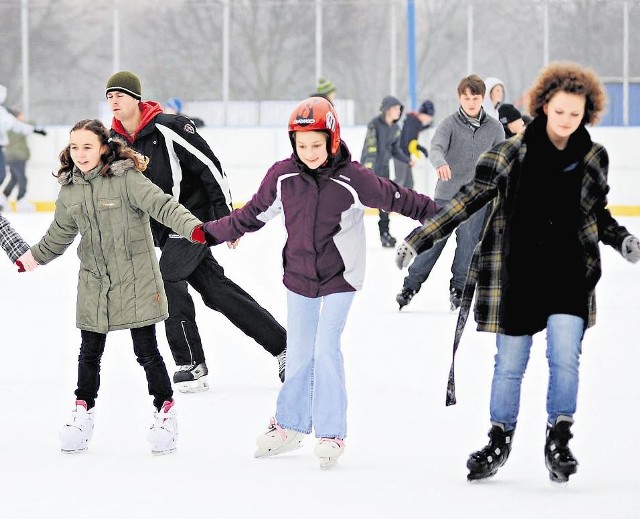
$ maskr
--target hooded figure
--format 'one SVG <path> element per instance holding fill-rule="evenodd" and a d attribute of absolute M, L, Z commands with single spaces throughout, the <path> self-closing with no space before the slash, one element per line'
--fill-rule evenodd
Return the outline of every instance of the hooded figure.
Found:
<path fill-rule="evenodd" d="M 404 163 L 411 165 L 413 164 L 409 155 L 400 147 L 400 128 L 397 122 L 401 117 L 404 108 L 402 104 L 396 97 L 390 95 L 383 98 L 380 107 L 380 115 L 369 121 L 360 163 L 368 168 L 373 170 L 376 175 L 385 178 L 389 178 L 389 162 L 392 157 Z M 380 215 L 379 226 L 381 242 L 384 247 L 394 247 L 396 242 L 389 232 L 389 219 L 388 214 L 380 208 Z"/>
<path fill-rule="evenodd" d="M 483 103 L 483 107 L 487 115 L 494 117 L 495 119 L 499 119 L 498 108 L 504 101 L 506 97 L 506 91 L 504 83 L 501 79 L 494 77 L 487 77 L 485 81 L 486 89 L 485 98 Z"/>

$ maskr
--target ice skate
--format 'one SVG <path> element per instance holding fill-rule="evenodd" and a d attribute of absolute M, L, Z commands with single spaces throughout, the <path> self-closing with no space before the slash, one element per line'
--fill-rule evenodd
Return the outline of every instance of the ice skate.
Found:
<path fill-rule="evenodd" d="M 94 423 L 94 409 L 87 410 L 87 403 L 83 400 L 76 400 L 75 405 L 75 410 L 72 412 L 70 420 L 65 424 L 59 434 L 61 442 L 61 450 L 63 453 L 70 454 L 85 452 L 93 433 Z"/>
<path fill-rule="evenodd" d="M 450 290 L 450 310 L 455 311 L 461 306 L 462 298 L 462 292 L 460 289 L 452 288 Z"/>
<path fill-rule="evenodd" d="M 288 429 L 284 429 L 277 424 L 274 418 L 271 418 L 268 430 L 256 438 L 256 443 L 258 448 L 254 455 L 256 458 L 272 456 L 288 452 L 300 448 L 305 435 L 302 433 Z"/>
<path fill-rule="evenodd" d="M 380 234 L 380 238 L 382 246 L 386 248 L 391 248 L 395 247 L 396 243 L 396 239 L 392 236 L 391 236 L 389 232 L 384 232 Z"/>
<path fill-rule="evenodd" d="M 484 448 L 471 454 L 468 459 L 467 464 L 469 471 L 467 478 L 468 481 L 472 481 L 486 479 L 495 475 L 500 467 L 506 463 L 512 447 L 512 440 L 514 431 L 505 432 L 502 424 L 498 424 L 492 426 L 488 434 L 490 441 Z"/>
<path fill-rule="evenodd" d="M 401 310 L 404 306 L 408 305 L 417 292 L 415 290 L 407 288 L 403 288 L 400 293 L 398 293 L 396 297 L 396 301 L 399 305 L 399 310 Z"/>
<path fill-rule="evenodd" d="M 318 457 L 321 469 L 327 469 L 335 466 L 340 456 L 344 453 L 345 445 L 343 440 L 338 438 L 321 438 L 314 449 L 314 454 Z"/>
<path fill-rule="evenodd" d="M 545 448 L 545 460 L 546 466 L 549 471 L 550 480 L 555 483 L 567 483 L 570 475 L 576 474 L 578 463 L 568 446 L 568 442 L 573 436 L 570 430 L 573 423 L 569 417 L 559 416 L 554 426 L 547 425 Z"/>
<path fill-rule="evenodd" d="M 157 455 L 162 455 L 171 453 L 175 451 L 177 447 L 178 427 L 174 401 L 165 401 L 159 411 L 154 412 L 154 421 L 148 433 L 148 441 L 150 442 L 152 454 Z"/>
<path fill-rule="evenodd" d="M 208 379 L 208 369 L 205 362 L 195 365 L 187 365 L 177 366 L 178 370 L 173 374 L 173 381 L 179 391 L 183 393 L 190 393 L 203 392 L 209 390 Z"/>
<path fill-rule="evenodd" d="M 286 347 L 281 353 L 276 356 L 276 357 L 278 361 L 278 374 L 280 379 L 284 384 L 285 379 L 286 357 L 287 349 L 286 351 Z"/>

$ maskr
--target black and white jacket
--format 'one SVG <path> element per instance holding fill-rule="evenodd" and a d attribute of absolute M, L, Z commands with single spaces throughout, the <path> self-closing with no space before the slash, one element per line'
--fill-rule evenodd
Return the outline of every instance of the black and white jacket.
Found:
<path fill-rule="evenodd" d="M 230 214 L 232 201 L 227 179 L 219 161 L 207 143 L 197 131 L 193 122 L 188 118 L 180 115 L 164 114 L 160 105 L 152 101 L 140 102 L 141 122 L 139 127 L 131 136 L 126 132 L 120 122 L 114 118 L 112 124 L 112 134 L 126 140 L 129 146 L 149 158 L 149 164 L 144 174 L 165 192 L 172 195 L 198 218 L 203 221 L 213 220 Z M 156 221 L 151 221 L 155 245 L 163 247 L 171 231 Z"/>

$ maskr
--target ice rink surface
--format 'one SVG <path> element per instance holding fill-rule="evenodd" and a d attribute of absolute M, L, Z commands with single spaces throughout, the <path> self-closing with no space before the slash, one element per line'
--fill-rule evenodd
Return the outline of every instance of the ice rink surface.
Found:
<path fill-rule="evenodd" d="M 395 299 L 404 275 L 393 265 L 394 251 L 379 246 L 376 217 L 367 216 L 368 248 L 366 286 L 355 299 L 343 338 L 349 400 L 347 450 L 336 468 L 322 472 L 313 454 L 314 439 L 310 436 L 302 449 L 275 458 L 253 459 L 255 437 L 264 430 L 274 412 L 278 389 L 277 362 L 221 315 L 206 308 L 194 293 L 209 370 L 209 392 L 176 396 L 180 434 L 177 453 L 154 458 L 145 440 L 153 411 L 142 368 L 136 363 L 128 331 L 110 332 L 104 357 L 93 440 L 86 455 L 62 455 L 57 434 L 73 407 L 80 333 L 75 327 L 75 301 L 78 262 L 74 243 L 63 257 L 31 273 L 18 274 L 6 258 L 0 262 L 1 298 L 0 394 L 2 398 L 0 428 L 0 517 L 5 518 L 178 519 L 195 517 L 230 518 L 480 518 L 603 517 L 621 519 L 640 517 L 640 451 L 636 442 L 640 432 L 639 404 L 640 400 L 640 265 L 631 265 L 609 247 L 602 246 L 604 274 L 598 286 L 598 324 L 587 332 L 583 347 L 581 382 L 572 449 L 581 466 L 565 488 L 550 484 L 543 458 L 547 374 L 544 333 L 537 335 L 523 386 L 520 419 L 510 460 L 491 481 L 467 484 L 465 463 L 469 453 L 487 444 L 489 391 L 493 365 L 494 335 L 476 332 L 470 319 L 457 357 L 456 370 L 458 405 L 447 408 L 444 403 L 456 315 L 448 310 L 448 281 L 454 241 L 449 242 L 431 277 L 409 306 L 399 313 Z M 278 218 L 256 234 L 245 236 L 235 251 L 219 245 L 213 253 L 231 277 L 285 324 L 285 292 L 281 282 L 280 252 L 284 234 Z M 41 238 L 53 214 L 8 214 L 11 224 L 31 243 Z M 400 239 L 416 225 L 412 221 L 393 214 L 391 232 Z M 175 369 L 161 325 L 157 325 L 159 344 L 171 374 Z M 640 236 L 640 218 L 619 218 L 621 223 Z"/>

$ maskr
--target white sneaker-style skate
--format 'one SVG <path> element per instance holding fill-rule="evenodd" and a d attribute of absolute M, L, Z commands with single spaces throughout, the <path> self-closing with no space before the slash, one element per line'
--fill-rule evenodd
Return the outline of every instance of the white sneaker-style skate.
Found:
<path fill-rule="evenodd" d="M 194 393 L 207 391 L 209 389 L 208 378 L 208 369 L 205 362 L 195 365 L 185 365 L 177 366 L 177 370 L 173 376 L 173 381 L 177 389 L 182 393 Z"/>
<path fill-rule="evenodd" d="M 301 447 L 305 434 L 292 430 L 283 428 L 278 425 L 273 417 L 271 418 L 269 427 L 267 431 L 256 438 L 258 448 L 254 456 L 257 458 L 277 455 L 297 449 Z"/>
<path fill-rule="evenodd" d="M 152 454 L 157 455 L 162 455 L 171 453 L 175 451 L 177 447 L 178 427 L 174 401 L 165 401 L 159 411 L 154 412 L 154 422 L 150 428 L 148 435 L 148 441 L 150 442 Z"/>
<path fill-rule="evenodd" d="M 85 452 L 93 433 L 94 423 L 94 409 L 87 410 L 87 403 L 83 400 L 76 400 L 75 405 L 75 410 L 72 412 L 70 420 L 65 424 L 59 434 L 61 442 L 61 450 L 63 453 L 70 454 Z"/>
<path fill-rule="evenodd" d="M 337 438 L 321 438 L 314 449 L 314 454 L 319 458 L 320 466 L 321 468 L 326 469 L 330 468 L 336 465 L 338 458 L 343 454 L 345 447 L 344 440 Z"/>

